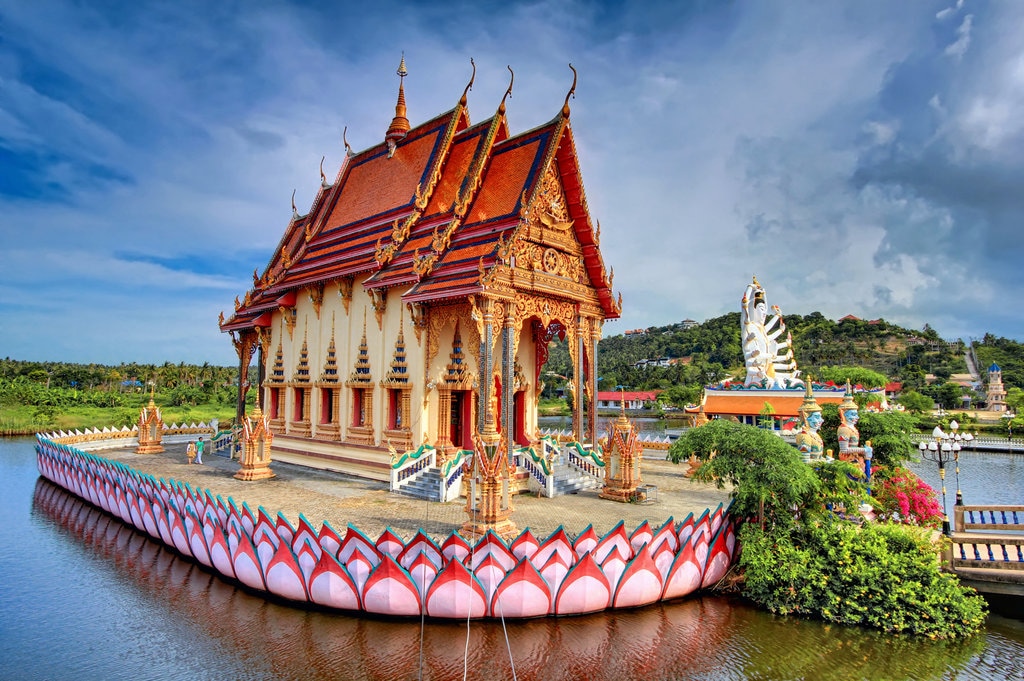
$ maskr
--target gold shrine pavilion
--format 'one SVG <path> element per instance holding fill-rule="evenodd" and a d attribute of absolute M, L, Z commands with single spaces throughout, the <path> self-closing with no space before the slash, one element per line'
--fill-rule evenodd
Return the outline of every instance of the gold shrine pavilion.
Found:
<path fill-rule="evenodd" d="M 472 125 L 466 101 L 472 78 L 454 108 L 414 127 L 406 117 L 403 56 L 395 114 L 379 143 L 356 153 L 349 147 L 333 182 L 321 171 L 320 189 L 306 215 L 295 210 L 264 272 L 254 271 L 252 288 L 236 300 L 232 316 L 220 320 L 221 331 L 230 333 L 238 355 L 242 386 L 249 385 L 248 366 L 257 353 L 259 401 L 271 427 L 273 459 L 387 480 L 393 455 L 434 446 L 440 459 L 473 447 L 473 435 L 494 422 L 508 450 L 537 441 L 537 403 L 549 342 L 556 337 L 567 339 L 574 370 L 570 389 L 583 399 L 574 400 L 574 436 L 579 443 L 597 443 L 597 348 L 604 321 L 618 317 L 621 310 L 599 248 L 600 229 L 588 211 L 570 119 L 569 102 L 576 80 L 552 121 L 514 136 L 505 117 L 511 83 L 493 117 Z M 238 421 L 244 416 L 244 390 L 239 390 Z"/>

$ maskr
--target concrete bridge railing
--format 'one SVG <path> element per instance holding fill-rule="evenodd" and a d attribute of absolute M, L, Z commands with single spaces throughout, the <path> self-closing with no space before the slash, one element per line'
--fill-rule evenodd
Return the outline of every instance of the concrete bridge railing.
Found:
<path fill-rule="evenodd" d="M 951 537 L 952 542 L 947 557 L 947 566 L 963 581 L 983 592 L 1024 595 L 1024 506 L 956 506 L 954 510 L 954 531 Z"/>

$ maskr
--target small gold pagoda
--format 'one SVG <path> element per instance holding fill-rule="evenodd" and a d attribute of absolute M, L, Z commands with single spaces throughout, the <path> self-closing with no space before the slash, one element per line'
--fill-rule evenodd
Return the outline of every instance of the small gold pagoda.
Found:
<path fill-rule="evenodd" d="M 156 454 L 165 451 L 162 442 L 163 422 L 160 410 L 155 404 L 152 393 L 148 405 L 141 410 L 138 425 L 138 446 L 135 453 L 144 454 Z"/>
<path fill-rule="evenodd" d="M 263 413 L 258 403 L 251 416 L 244 419 L 242 432 L 243 446 L 240 462 L 241 466 L 234 477 L 241 480 L 250 481 L 272 478 L 276 474 L 270 469 L 271 457 L 271 445 L 274 437 L 269 425 L 269 420 Z"/>
<path fill-rule="evenodd" d="M 598 496 L 603 498 L 621 502 L 630 502 L 636 498 L 638 488 L 642 483 L 641 469 L 643 446 L 639 438 L 639 431 L 626 415 L 623 401 L 623 407 L 619 417 L 609 428 L 607 448 L 604 454 L 605 464 L 605 484 Z"/>

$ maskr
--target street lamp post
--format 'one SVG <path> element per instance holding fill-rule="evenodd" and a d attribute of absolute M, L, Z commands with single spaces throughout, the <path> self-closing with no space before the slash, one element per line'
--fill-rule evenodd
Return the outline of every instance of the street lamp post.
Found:
<path fill-rule="evenodd" d="M 968 432 L 961 435 L 958 431 L 959 425 L 955 419 L 950 422 L 950 427 L 952 431 L 953 445 L 953 452 L 955 465 L 956 485 L 956 495 L 955 506 L 963 506 L 963 498 L 959 483 L 959 454 L 962 448 L 968 448 L 974 436 Z"/>
<path fill-rule="evenodd" d="M 953 455 L 952 438 L 944 433 L 938 425 L 933 431 L 934 442 L 921 442 L 919 448 L 923 457 L 937 463 L 939 470 L 943 503 L 943 520 L 942 531 L 945 536 L 950 536 L 950 526 L 947 509 L 945 479 L 945 464 Z"/>

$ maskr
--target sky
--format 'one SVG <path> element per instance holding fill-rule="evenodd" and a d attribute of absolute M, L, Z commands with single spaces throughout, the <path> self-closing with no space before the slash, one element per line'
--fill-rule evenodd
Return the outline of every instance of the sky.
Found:
<path fill-rule="evenodd" d="M 556 117 L 572 82 L 571 62 L 579 74 L 571 117 L 590 213 L 601 223 L 601 249 L 624 301 L 622 318 L 605 324 L 604 336 L 738 311 L 743 290 L 754 274 L 783 313 L 880 318 L 917 330 L 927 323 L 947 339 L 995 335 L 1024 340 L 1024 239 L 1024 2 L 847 0 L 613 2 L 450 0 L 443 2 L 82 2 L 0 0 L 0 356 L 37 361 L 235 364 L 237 356 L 216 322 L 251 285 L 253 269 L 263 270 L 290 220 L 292 191 L 300 213 L 306 213 L 320 185 L 320 161 L 333 178 L 343 158 L 342 129 L 357 152 L 381 142 L 394 113 L 398 62 L 405 54 L 407 115 L 414 126 L 456 106 L 476 61 L 477 75 L 467 104 L 473 122 L 492 116 L 515 71 L 506 117 L 515 135 Z"/>

